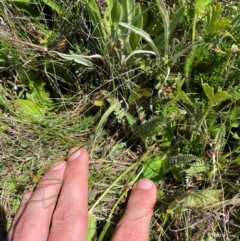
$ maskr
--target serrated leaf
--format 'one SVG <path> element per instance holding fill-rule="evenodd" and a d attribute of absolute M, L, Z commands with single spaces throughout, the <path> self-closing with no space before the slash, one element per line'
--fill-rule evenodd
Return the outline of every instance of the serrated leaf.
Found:
<path fill-rule="evenodd" d="M 231 95 L 227 93 L 229 92 L 224 91 L 219 91 L 221 92 L 217 92 L 212 101 L 214 105 L 215 105 L 224 100 L 231 98 Z"/>
<path fill-rule="evenodd" d="M 214 97 L 214 91 L 213 87 L 210 87 L 207 83 L 203 83 L 202 86 L 204 92 L 207 97 L 211 103 L 213 103 Z"/>
<path fill-rule="evenodd" d="M 92 213 L 90 211 L 88 214 L 88 222 L 87 237 L 87 241 L 93 241 L 91 240 L 95 237 L 96 233 L 96 222 Z"/>
<path fill-rule="evenodd" d="M 222 11 L 221 3 L 217 3 L 216 5 L 211 7 L 208 9 L 206 25 L 206 32 L 209 33 L 217 33 L 218 31 L 222 31 L 230 27 L 231 27 L 230 21 L 228 19 L 224 18 L 220 18 L 220 15 Z"/>
<path fill-rule="evenodd" d="M 163 156 L 157 156 L 152 159 L 148 159 L 144 164 L 143 174 L 142 172 L 142 174 L 144 178 L 148 178 L 152 180 L 157 181 L 161 180 L 165 174 L 165 163 L 166 155 L 161 155 Z"/>

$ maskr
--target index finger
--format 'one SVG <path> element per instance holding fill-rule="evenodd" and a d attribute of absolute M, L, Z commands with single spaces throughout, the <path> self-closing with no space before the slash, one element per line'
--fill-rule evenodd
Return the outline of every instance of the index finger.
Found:
<path fill-rule="evenodd" d="M 76 151 L 76 148 L 73 148 L 69 153 L 73 153 L 68 159 L 63 181 L 62 188 L 58 201 L 57 206 L 53 215 L 52 224 L 50 232 L 48 241 L 53 241 L 70 240 L 74 241 L 86 239 L 88 217 L 88 175 L 89 170 L 88 163 L 89 163 L 87 151 L 83 149 Z"/>

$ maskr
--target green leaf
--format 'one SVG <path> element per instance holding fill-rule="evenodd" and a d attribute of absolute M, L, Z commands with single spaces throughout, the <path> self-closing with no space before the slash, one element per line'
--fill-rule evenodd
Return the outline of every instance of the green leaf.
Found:
<path fill-rule="evenodd" d="M 147 14 L 148 18 L 145 20 L 146 22 L 143 29 L 144 31 L 151 35 L 156 35 L 160 33 L 160 32 L 164 32 L 163 24 L 162 19 L 159 18 L 158 9 L 151 7 L 151 4 L 150 7 L 146 10 L 148 15 Z"/>
<path fill-rule="evenodd" d="M 96 222 L 92 213 L 90 212 L 88 212 L 88 224 L 87 237 L 87 241 L 92 241 L 93 239 L 96 235 L 96 230 L 97 230 L 96 226 Z"/>
<path fill-rule="evenodd" d="M 231 111 L 230 116 L 230 120 L 233 121 L 238 121 L 240 118 L 240 107 L 238 106 L 234 106 L 234 107 Z"/>
<path fill-rule="evenodd" d="M 130 24 L 132 24 L 132 22 L 134 15 L 134 9 L 135 5 L 134 0 L 120 0 L 122 1 L 118 1 L 120 5 L 121 11 L 120 22 L 124 22 Z"/>
<path fill-rule="evenodd" d="M 167 56 L 169 45 L 169 41 L 171 33 L 170 28 L 170 20 L 168 11 L 165 4 L 163 0 L 157 0 L 156 2 L 162 17 L 163 24 L 164 28 L 165 44 L 165 56 Z"/>
<path fill-rule="evenodd" d="M 61 57 L 64 59 L 69 60 L 75 61 L 77 63 L 84 65 L 88 67 L 92 67 L 93 66 L 92 62 L 83 57 L 83 56 L 75 54 L 65 54 L 57 52 L 54 53 L 56 53 Z"/>
<path fill-rule="evenodd" d="M 31 102 L 37 103 L 37 106 L 42 108 L 49 107 L 51 108 L 53 106 L 53 102 L 50 96 L 49 92 L 46 91 L 44 87 L 45 85 L 45 83 L 44 82 L 40 82 L 35 80 L 35 82 L 33 79 L 33 81 L 29 83 L 29 89 L 32 91 L 26 94 L 27 99 L 33 101 Z"/>
<path fill-rule="evenodd" d="M 146 50 L 134 50 L 136 51 L 132 51 L 131 54 L 126 57 L 122 64 L 126 63 L 131 57 L 137 54 L 148 54 L 155 55 L 156 56 L 155 52 Z"/>
<path fill-rule="evenodd" d="M 188 208 L 201 209 L 205 208 L 210 205 L 217 203 L 221 200 L 218 198 L 222 196 L 223 192 L 222 190 L 215 190 L 205 189 L 205 190 L 194 192 L 187 192 L 182 195 L 171 203 L 168 208 L 168 213 L 173 213 L 174 210 L 178 210 L 183 211 Z"/>
<path fill-rule="evenodd" d="M 209 5 L 210 7 L 210 4 L 212 4 L 214 0 L 195 0 L 195 11 L 197 15 L 202 15 Z"/>
<path fill-rule="evenodd" d="M 134 18 L 132 22 L 132 25 L 138 28 L 143 29 L 143 17 L 142 13 L 141 4 L 136 4 L 135 8 L 134 9 Z M 131 46 L 132 50 L 136 49 L 136 48 L 138 45 L 141 38 L 138 34 L 132 33 L 131 33 L 129 38 L 129 42 Z"/>
<path fill-rule="evenodd" d="M 152 96 L 153 92 L 152 89 L 148 88 L 144 88 L 138 87 L 132 90 L 128 99 L 128 103 L 131 104 L 140 99 L 144 97 L 148 97 Z"/>
<path fill-rule="evenodd" d="M 183 102 L 192 106 L 195 106 L 193 104 L 184 91 L 180 90 L 179 92 L 178 90 L 178 95 L 179 99 L 183 101 Z"/>
<path fill-rule="evenodd" d="M 145 40 L 147 41 L 152 48 L 155 53 L 157 57 L 160 57 L 160 55 L 157 48 L 153 42 L 150 36 L 151 35 L 149 35 L 144 31 L 143 30 L 126 23 L 120 22 L 119 25 L 124 27 L 130 30 L 139 35 Z"/>
<path fill-rule="evenodd" d="M 169 37 L 171 37 L 174 32 L 180 21 L 183 16 L 184 12 L 184 7 L 181 7 L 176 13 L 170 23 L 169 28 L 170 32 Z M 153 40 L 154 44 L 156 45 L 158 49 L 163 49 L 165 37 L 164 33 L 163 33 L 159 35 L 154 39 Z M 150 50 L 151 48 L 150 44 L 146 44 L 143 49 L 146 50 Z"/>
<path fill-rule="evenodd" d="M 214 97 L 214 91 L 213 87 L 210 87 L 207 83 L 203 83 L 202 86 L 204 92 L 207 97 L 211 103 L 213 103 Z"/>
<path fill-rule="evenodd" d="M 86 11 L 87 11 L 89 16 L 93 23 L 94 27 L 94 36 L 97 37 L 105 39 L 106 35 L 105 37 L 106 33 L 103 24 L 101 14 L 95 0 L 84 0 L 86 7 Z"/>
<path fill-rule="evenodd" d="M 175 179 L 179 182 L 184 182 L 184 178 L 185 180 L 184 175 L 183 168 L 181 167 L 175 167 L 171 169 L 171 172 L 174 178 Z"/>
<path fill-rule="evenodd" d="M 45 113 L 45 109 L 43 108 L 38 107 L 36 104 L 29 100 L 21 99 L 17 99 L 16 101 L 15 99 L 14 105 L 17 112 L 23 120 L 24 119 L 32 121 L 30 120 L 37 120 L 41 119 L 44 115 Z"/>
<path fill-rule="evenodd" d="M 220 13 L 221 15 L 222 11 L 221 3 L 217 3 L 217 4 L 213 6 L 208 9 L 206 25 L 206 34 L 211 33 L 216 33 L 220 31 L 220 32 L 226 29 L 231 27 L 230 21 L 228 19 L 224 18 L 220 18 Z"/>
<path fill-rule="evenodd" d="M 120 19 L 121 11 L 121 9 L 118 1 L 115 0 L 113 6 L 112 5 L 111 15 L 111 19 L 113 27 L 113 32 L 111 36 L 113 36 L 113 34 L 116 30 L 118 27 Z"/>
<path fill-rule="evenodd" d="M 52 0 L 41 0 L 42 2 L 48 6 L 54 11 L 58 13 L 59 15 L 63 15 L 64 14 L 64 10 L 60 4 L 59 4 L 57 0 L 56 1 Z"/>
<path fill-rule="evenodd" d="M 187 78 L 189 78 L 191 72 L 194 66 L 202 59 L 205 47 L 203 44 L 198 44 L 200 45 L 194 45 L 190 52 L 189 53 L 185 61 L 184 66 L 184 72 Z"/>
<path fill-rule="evenodd" d="M 161 155 L 157 156 L 152 159 L 148 158 L 148 160 L 144 163 L 144 167 L 143 172 L 142 174 L 144 178 L 148 178 L 155 181 L 158 181 L 162 179 L 166 172 L 165 169 L 165 160 L 167 156 L 165 155 L 159 156 Z"/>
<path fill-rule="evenodd" d="M 228 92 L 224 91 L 221 91 L 217 92 L 212 101 L 214 105 L 215 105 L 224 100 L 231 98 L 231 96 Z"/>

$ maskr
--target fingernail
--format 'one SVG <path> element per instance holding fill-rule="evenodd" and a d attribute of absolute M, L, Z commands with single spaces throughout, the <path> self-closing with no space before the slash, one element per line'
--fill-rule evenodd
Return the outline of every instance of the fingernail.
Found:
<path fill-rule="evenodd" d="M 52 170 L 58 170 L 62 168 L 63 167 L 64 161 L 59 161 L 61 162 L 58 162 L 52 165 L 49 169 Z"/>
<path fill-rule="evenodd" d="M 136 187 L 139 189 L 146 189 L 144 190 L 149 189 L 151 188 L 153 184 L 152 181 L 151 181 L 147 179 L 142 179 L 138 181 Z"/>
<path fill-rule="evenodd" d="M 81 150 L 77 150 L 80 148 L 75 147 L 77 148 L 72 148 L 69 152 L 70 157 L 69 155 L 68 160 L 69 161 L 70 161 L 74 160 L 80 156 L 81 152 Z"/>

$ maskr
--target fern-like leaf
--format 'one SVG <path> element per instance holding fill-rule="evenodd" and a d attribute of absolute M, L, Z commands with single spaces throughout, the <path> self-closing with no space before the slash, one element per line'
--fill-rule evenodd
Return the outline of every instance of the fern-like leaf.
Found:
<path fill-rule="evenodd" d="M 167 158 L 166 163 L 167 166 L 171 167 L 175 167 L 176 165 L 185 164 L 191 163 L 193 161 L 200 161 L 202 160 L 198 157 L 194 155 L 190 154 L 181 154 Z"/>

